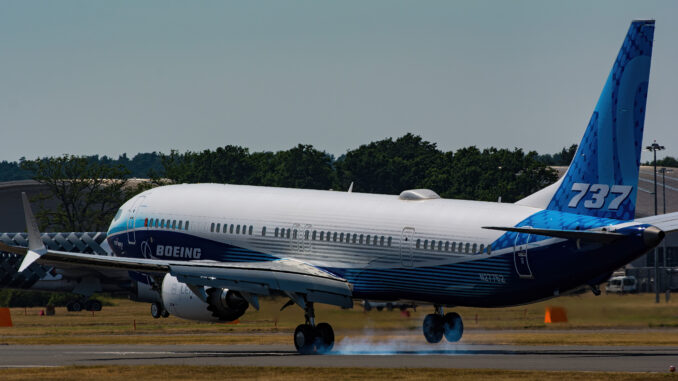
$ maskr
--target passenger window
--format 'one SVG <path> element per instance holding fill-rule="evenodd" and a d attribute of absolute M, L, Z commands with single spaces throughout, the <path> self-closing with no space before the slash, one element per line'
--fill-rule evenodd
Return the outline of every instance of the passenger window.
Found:
<path fill-rule="evenodd" d="M 218 234 L 220 231 L 221 224 L 219 222 L 216 226 L 216 230 L 215 230 Z M 180 229 L 180 226 L 179 227 Z"/>
<path fill-rule="evenodd" d="M 266 227 L 264 227 L 266 226 L 262 227 L 262 236 L 266 236 Z"/>
<path fill-rule="evenodd" d="M 229 229 L 231 234 L 233 234 L 234 229 L 234 225 L 232 224 L 230 224 L 230 228 Z M 277 234 L 276 235 L 277 237 Z"/>
<path fill-rule="evenodd" d="M 424 249 L 428 249 L 428 240 L 425 240 L 424 243 Z"/>
<path fill-rule="evenodd" d="M 417 239 L 416 243 L 416 247 L 417 249 L 420 248 L 420 241 L 422 240 L 418 239 Z"/>
<path fill-rule="evenodd" d="M 336 242 L 337 242 L 338 237 L 338 233 L 336 232 L 334 232 L 333 237 L 333 241 Z"/>
<path fill-rule="evenodd" d="M 176 220 L 173 220 L 172 223 L 172 229 L 175 229 L 176 227 Z"/>
<path fill-rule="evenodd" d="M 468 255 L 470 248 L 470 243 L 466 243 L 465 246 L 465 253 L 467 253 Z"/>
<path fill-rule="evenodd" d="M 180 220 L 179 221 L 178 226 L 178 230 L 182 230 L 182 222 L 184 221 Z"/>
<path fill-rule="evenodd" d="M 477 245 L 475 242 L 472 246 L 472 253 L 477 253 Z"/>
<path fill-rule="evenodd" d="M 387 245 L 390 247 L 390 245 L 391 247 L 392 237 L 388 237 Z"/>
<path fill-rule="evenodd" d="M 312 240 L 316 240 L 316 231 L 313 231 L 312 234 Z"/>
<path fill-rule="evenodd" d="M 297 239 L 297 229 L 294 229 L 293 232 L 293 238 L 296 239 Z"/>
<path fill-rule="evenodd" d="M 148 227 L 153 227 L 153 220 L 152 218 L 148 220 Z"/>
<path fill-rule="evenodd" d="M 442 241 L 439 241 L 438 244 L 438 251 L 442 251 Z"/>
<path fill-rule="evenodd" d="M 381 246 L 384 246 L 385 237 L 383 236 L 381 236 L 380 243 Z"/>
<path fill-rule="evenodd" d="M 184 229 L 187 230 L 188 230 L 189 226 L 189 221 L 186 221 Z"/>
<path fill-rule="evenodd" d="M 342 242 L 344 241 L 344 233 L 340 233 L 339 241 Z"/>
<path fill-rule="evenodd" d="M 253 227 L 254 226 L 250 225 L 248 230 L 248 234 L 251 235 L 253 234 Z"/>
<path fill-rule="evenodd" d="M 304 233 L 304 239 L 307 240 L 309 239 L 310 232 L 307 230 L 305 230 Z"/>
<path fill-rule="evenodd" d="M 237 225 L 236 228 L 236 234 L 240 234 L 240 225 Z"/>
<path fill-rule="evenodd" d="M 357 235 L 355 232 L 353 235 L 353 243 L 356 244 L 357 242 Z"/>
<path fill-rule="evenodd" d="M 215 224 L 213 223 L 211 223 L 211 226 L 210 231 L 213 232 L 214 232 Z"/>
<path fill-rule="evenodd" d="M 445 242 L 445 246 L 444 250 L 446 251 L 449 251 L 449 241 L 447 241 Z"/>
<path fill-rule="evenodd" d="M 369 235 L 367 235 L 366 238 L 366 244 L 369 245 L 371 241 L 370 240 L 371 236 Z"/>
<path fill-rule="evenodd" d="M 363 234 L 360 234 L 359 241 L 360 244 L 364 243 L 363 242 Z"/>
<path fill-rule="evenodd" d="M 322 241 L 324 240 L 324 236 L 325 232 L 323 231 L 321 231 L 320 234 L 320 239 L 318 240 Z"/>
<path fill-rule="evenodd" d="M 163 218 L 161 221 L 160 227 L 163 228 L 165 227 L 165 221 Z"/>
<path fill-rule="evenodd" d="M 452 242 L 451 247 L 451 251 L 454 252 L 456 251 L 456 242 Z"/>
<path fill-rule="evenodd" d="M 326 234 L 326 240 L 329 241 L 331 240 L 331 232 L 328 231 Z"/>
<path fill-rule="evenodd" d="M 291 230 L 289 227 L 287 230 L 287 238 L 290 238 Z"/>
<path fill-rule="evenodd" d="M 376 246 L 378 245 L 378 238 L 379 237 L 375 236 L 373 241 L 373 245 Z M 382 235 L 381 239 L 381 243 L 383 247 L 383 242 L 384 238 Z"/>
<path fill-rule="evenodd" d="M 431 240 L 431 250 L 435 250 L 435 242 L 436 242 L 435 240 Z"/>

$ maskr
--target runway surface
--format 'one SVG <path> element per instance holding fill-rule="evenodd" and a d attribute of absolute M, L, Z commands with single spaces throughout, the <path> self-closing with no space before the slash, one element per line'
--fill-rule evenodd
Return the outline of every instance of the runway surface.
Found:
<path fill-rule="evenodd" d="M 75 365 L 113 365 L 117 364 L 134 365 L 160 364 L 183 365 L 280 366 L 323 367 L 444 368 L 474 368 L 534 370 L 611 371 L 634 372 L 665 372 L 670 365 L 678 365 L 678 347 L 566 346 L 463 345 L 449 345 L 436 350 L 406 349 L 354 348 L 349 350 L 338 348 L 344 351 L 320 356 L 299 356 L 291 346 L 281 345 L 120 345 L 0 345 L 0 368 Z"/>

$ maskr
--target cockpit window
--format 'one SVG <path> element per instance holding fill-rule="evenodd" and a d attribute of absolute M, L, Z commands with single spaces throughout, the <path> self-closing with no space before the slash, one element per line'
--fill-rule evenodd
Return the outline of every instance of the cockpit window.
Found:
<path fill-rule="evenodd" d="M 114 218 L 114 220 L 118 220 L 120 217 L 122 213 L 122 208 L 120 208 L 117 212 Z"/>

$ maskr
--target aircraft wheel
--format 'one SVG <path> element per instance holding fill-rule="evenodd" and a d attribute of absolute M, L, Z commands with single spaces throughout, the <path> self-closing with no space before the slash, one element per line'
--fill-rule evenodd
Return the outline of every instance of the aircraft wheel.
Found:
<path fill-rule="evenodd" d="M 150 308 L 151 316 L 156 319 L 161 318 L 162 308 L 159 303 L 155 302 L 153 304 L 152 302 Z"/>
<path fill-rule="evenodd" d="M 84 303 L 85 310 L 90 311 L 101 311 L 102 309 L 102 305 L 100 301 L 96 300 L 89 300 Z"/>
<path fill-rule="evenodd" d="M 295 330 L 294 337 L 294 341 L 295 347 L 300 354 L 314 354 L 315 352 L 314 339 L 315 341 L 315 334 L 314 330 L 309 324 L 303 324 L 298 326 Z"/>
<path fill-rule="evenodd" d="M 163 307 L 161 311 L 161 317 L 164 318 L 168 318 L 170 315 L 170 313 Z"/>
<path fill-rule="evenodd" d="M 444 336 L 448 342 L 456 342 L 460 340 L 463 334 L 463 322 L 461 317 L 457 312 L 447 313 L 444 317 Z"/>
<path fill-rule="evenodd" d="M 72 302 L 71 303 L 71 307 L 70 311 L 74 312 L 78 312 L 82 311 L 82 303 L 79 301 L 74 301 Z"/>
<path fill-rule="evenodd" d="M 316 326 L 315 331 L 315 344 L 317 353 L 321 354 L 330 352 L 333 348 L 334 343 L 335 339 L 334 333 L 332 327 L 327 323 L 321 323 Z"/>
<path fill-rule="evenodd" d="M 439 343 L 442 339 L 444 332 L 444 321 L 443 317 L 438 314 L 428 314 L 425 318 L 422 326 L 424 335 L 426 339 L 429 343 Z"/>

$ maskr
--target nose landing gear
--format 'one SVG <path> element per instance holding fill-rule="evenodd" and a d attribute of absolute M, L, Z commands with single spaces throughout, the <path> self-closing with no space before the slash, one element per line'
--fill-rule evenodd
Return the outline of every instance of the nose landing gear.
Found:
<path fill-rule="evenodd" d="M 332 327 L 327 323 L 315 324 L 314 307 L 312 302 L 307 302 L 304 307 L 305 311 L 306 323 L 300 325 L 295 329 L 294 338 L 295 347 L 300 354 L 323 354 L 331 351 L 334 344 L 334 333 Z"/>
<path fill-rule="evenodd" d="M 443 310 L 441 306 L 435 305 L 435 313 L 426 315 L 422 325 L 423 333 L 428 343 L 438 343 L 443 339 L 443 335 L 448 342 L 456 342 L 460 340 L 463 334 L 463 323 L 459 314 L 455 312 L 448 313 L 443 315 Z"/>

